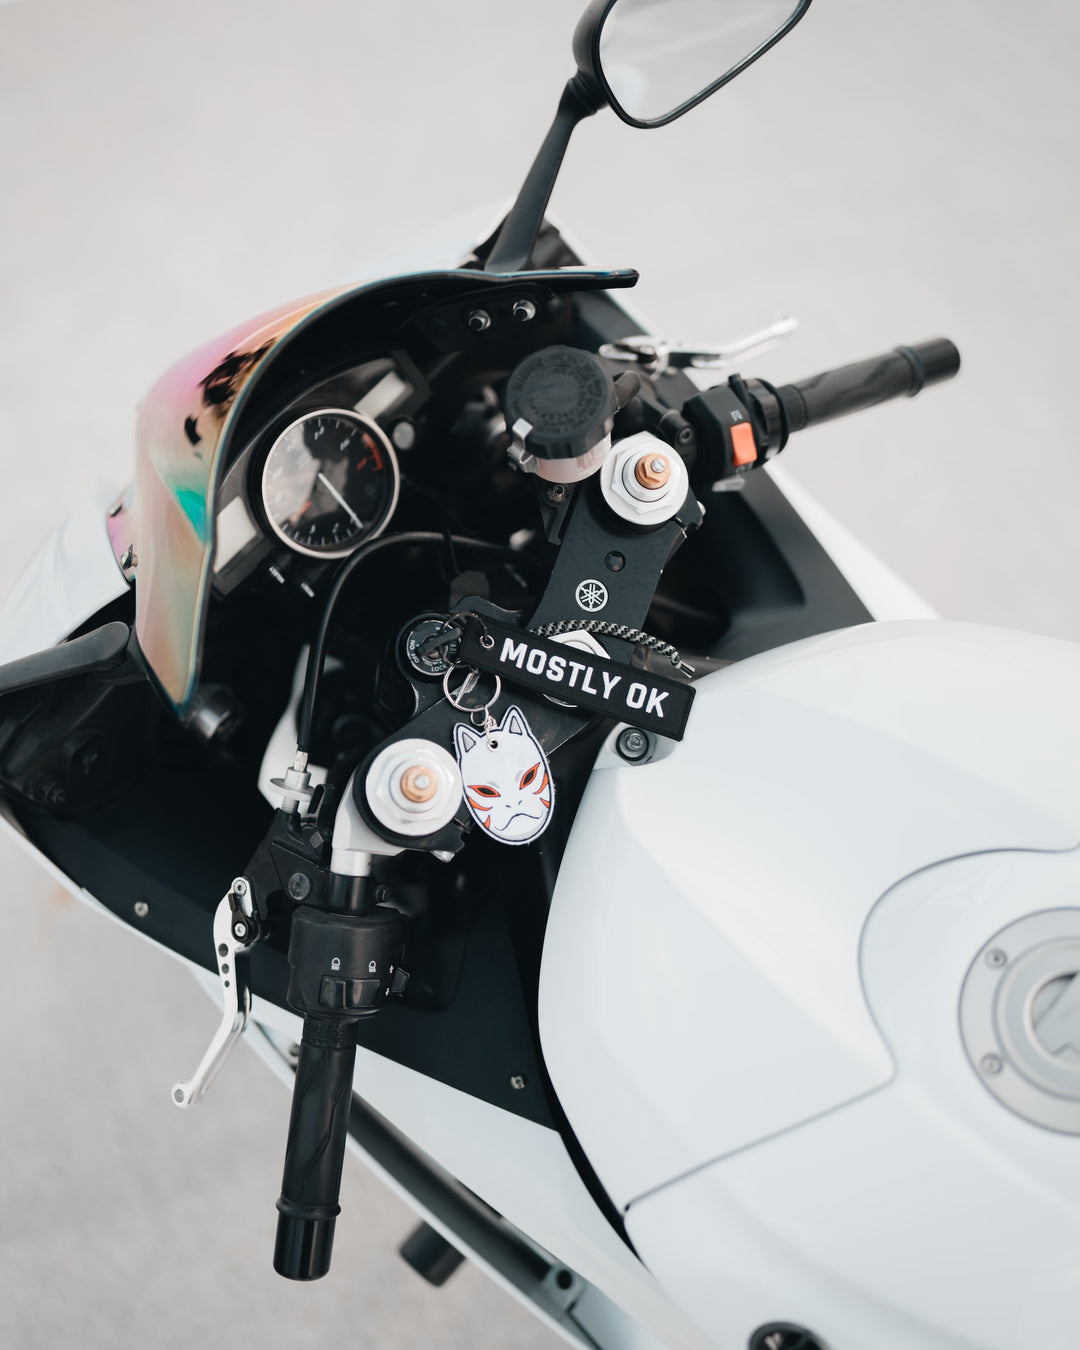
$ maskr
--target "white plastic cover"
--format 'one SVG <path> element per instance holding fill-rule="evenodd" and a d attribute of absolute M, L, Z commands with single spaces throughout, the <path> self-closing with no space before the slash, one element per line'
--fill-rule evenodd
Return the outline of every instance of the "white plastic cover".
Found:
<path fill-rule="evenodd" d="M 901 879 L 942 860 L 997 849 L 1068 849 L 1080 839 L 1080 645 L 953 622 L 872 624 L 808 640 L 746 661 L 701 680 L 685 741 L 651 764 L 633 767 L 602 755 L 582 802 L 553 899 L 541 972 L 540 1031 L 546 1061 L 567 1116 L 607 1191 L 622 1206 L 673 1179 L 881 1087 L 893 1074 L 893 1060 L 866 1003 L 859 966 L 859 935 L 876 900 Z"/>
<path fill-rule="evenodd" d="M 0 664 L 55 646 L 129 588 L 114 556 L 106 528 L 106 506 L 118 493 L 102 484 L 91 499 L 84 501 L 61 523 L 33 557 L 0 607 Z"/>

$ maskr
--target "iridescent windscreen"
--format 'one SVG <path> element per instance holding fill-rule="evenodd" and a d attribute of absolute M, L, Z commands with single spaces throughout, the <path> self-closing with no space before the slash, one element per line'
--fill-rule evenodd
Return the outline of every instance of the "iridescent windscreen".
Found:
<path fill-rule="evenodd" d="M 319 364 L 307 358 L 319 343 L 323 361 L 380 348 L 414 316 L 452 293 L 514 284 L 514 278 L 459 271 L 413 275 L 340 288 L 290 304 L 239 327 L 180 361 L 160 379 L 144 400 L 137 419 L 135 473 L 127 498 L 107 522 L 116 556 L 136 587 L 136 636 L 145 659 L 167 697 L 182 716 L 187 712 L 198 679 L 215 544 L 214 496 L 235 435 L 250 406 L 271 404 L 279 373 L 295 365 L 301 372 Z M 559 272 L 531 272 L 527 280 L 561 291 L 633 285 L 637 273 L 565 269 Z"/>

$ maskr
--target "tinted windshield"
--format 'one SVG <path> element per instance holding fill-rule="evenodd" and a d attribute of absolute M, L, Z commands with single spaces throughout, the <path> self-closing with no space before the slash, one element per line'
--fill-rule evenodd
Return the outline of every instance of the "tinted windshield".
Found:
<path fill-rule="evenodd" d="M 135 477 L 120 511 L 108 523 L 118 558 L 130 548 L 136 587 L 136 633 L 143 655 L 166 696 L 182 716 L 187 711 L 198 680 L 216 540 L 215 495 L 225 467 L 260 424 L 292 399 L 314 372 L 387 349 L 401 329 L 437 301 L 482 287 L 495 290 L 514 284 L 512 278 L 463 270 L 419 275 L 333 290 L 290 304 L 235 329 L 180 361 L 159 380 L 141 405 L 137 423 Z M 542 282 L 556 291 L 634 284 L 636 273 L 564 269 L 559 272 L 526 274 L 530 283 Z"/>

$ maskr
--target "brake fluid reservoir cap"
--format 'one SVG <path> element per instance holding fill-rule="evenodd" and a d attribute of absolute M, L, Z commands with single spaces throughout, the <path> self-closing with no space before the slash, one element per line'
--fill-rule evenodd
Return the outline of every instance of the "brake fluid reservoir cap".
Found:
<path fill-rule="evenodd" d="M 588 352 L 567 346 L 550 346 L 527 357 L 518 364 L 509 377 L 503 397 L 508 427 L 523 421 L 529 424 L 527 448 L 538 460 L 577 459 L 610 437 L 618 404 L 613 380 L 597 357 Z"/>

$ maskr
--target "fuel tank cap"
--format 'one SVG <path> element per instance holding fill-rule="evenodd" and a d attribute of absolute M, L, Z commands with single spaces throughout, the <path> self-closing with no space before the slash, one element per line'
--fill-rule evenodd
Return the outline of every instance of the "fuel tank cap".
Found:
<path fill-rule="evenodd" d="M 1061 1132 L 1080 1134 L 1080 909 L 1054 909 L 1029 915 L 1002 928 L 977 954 L 965 977 L 960 1004 L 960 1025 L 967 1055 L 984 1086 L 1003 1104 L 1032 1123 Z"/>

